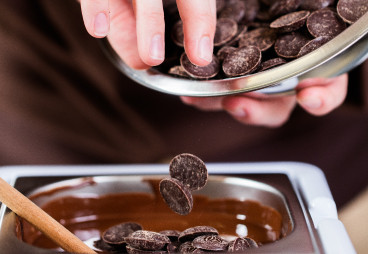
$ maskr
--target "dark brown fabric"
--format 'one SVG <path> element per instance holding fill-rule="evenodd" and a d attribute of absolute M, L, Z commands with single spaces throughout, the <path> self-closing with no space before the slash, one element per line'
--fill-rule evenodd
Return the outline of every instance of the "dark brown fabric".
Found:
<path fill-rule="evenodd" d="M 153 91 L 132 82 L 117 70 L 103 54 L 97 40 L 89 36 L 84 28 L 79 6 L 75 0 L 39 0 L 35 1 L 19 0 L 0 0 L 0 165 L 23 164 L 70 164 L 153 163 L 172 158 L 176 154 L 184 152 L 194 153 L 207 162 L 292 161 L 306 162 L 318 166 L 325 172 L 337 204 L 341 206 L 366 186 L 368 177 L 368 108 L 367 63 L 351 72 L 349 97 L 343 106 L 324 117 L 314 117 L 297 108 L 291 118 L 283 127 L 275 129 L 245 126 L 237 122 L 225 113 L 215 112 L 202 112 L 181 103 L 179 98 Z"/>

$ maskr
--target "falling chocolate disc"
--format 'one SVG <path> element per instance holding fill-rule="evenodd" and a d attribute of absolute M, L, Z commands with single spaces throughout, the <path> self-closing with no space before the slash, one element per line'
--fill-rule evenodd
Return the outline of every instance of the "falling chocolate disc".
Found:
<path fill-rule="evenodd" d="M 252 30 L 250 31 L 249 31 L 242 35 L 239 41 L 239 47 L 250 46 L 254 46 L 258 47 L 261 51 L 264 51 L 270 48 L 275 42 L 277 37 L 274 29 L 263 27 Z"/>
<path fill-rule="evenodd" d="M 125 242 L 124 238 L 128 236 L 130 234 L 138 230 L 139 230 L 143 229 L 141 225 L 133 222 L 126 222 L 128 223 L 124 223 L 112 226 L 105 231 L 103 232 L 102 237 L 103 241 L 109 244 L 114 245 L 119 245 L 125 243 Z"/>
<path fill-rule="evenodd" d="M 206 235 L 218 235 L 218 230 L 210 226 L 194 226 L 196 227 L 191 227 L 186 229 L 180 233 L 179 238 L 178 238 L 180 242 L 184 242 L 191 241 L 197 237 L 199 236 Z"/>
<path fill-rule="evenodd" d="M 248 74 L 252 72 L 257 69 L 261 62 L 261 52 L 259 48 L 254 46 L 248 46 L 244 47 L 241 47 L 230 53 L 228 55 L 224 60 L 222 66 L 224 73 L 229 77 L 234 77 Z"/>
<path fill-rule="evenodd" d="M 277 39 L 274 47 L 276 52 L 280 57 L 287 58 L 296 58 L 300 52 L 301 48 L 309 42 L 309 38 L 302 33 L 298 32 L 293 32 L 289 34 L 285 34 L 281 36 Z"/>
<path fill-rule="evenodd" d="M 258 72 L 264 71 L 275 67 L 283 64 L 287 62 L 285 59 L 281 58 L 273 58 L 261 63 L 260 68 L 259 67 Z"/>
<path fill-rule="evenodd" d="M 207 182 L 208 176 L 208 172 L 205 163 L 201 159 L 196 156 L 192 154 L 187 153 L 183 153 L 176 156 L 171 160 L 169 168 L 171 177 L 176 179 L 182 182 L 188 189 L 193 190 L 198 190 L 204 187 Z"/>
<path fill-rule="evenodd" d="M 213 77 L 217 75 L 220 69 L 219 61 L 218 61 L 217 57 L 213 55 L 212 58 L 212 62 L 209 64 L 205 66 L 199 66 L 192 64 L 186 54 L 187 53 L 183 53 L 181 56 L 180 61 L 181 65 L 185 71 L 188 75 L 194 78 L 201 79 L 208 79 Z"/>
<path fill-rule="evenodd" d="M 192 209 L 193 205 L 193 199 L 192 195 L 190 191 L 183 183 L 178 180 L 174 178 L 168 178 L 160 181 L 159 188 L 160 188 L 160 192 L 164 200 L 171 210 L 181 215 L 185 215 L 189 214 Z"/>
<path fill-rule="evenodd" d="M 366 0 L 339 0 L 337 4 L 337 12 L 340 17 L 346 22 L 350 24 L 354 23 L 356 21 L 365 14 L 368 10 L 368 1 Z"/>
<path fill-rule="evenodd" d="M 307 18 L 310 14 L 310 12 L 308 11 L 299 11 L 297 12 L 293 12 L 282 16 L 275 20 L 270 24 L 270 28 L 278 29 L 276 30 L 280 33 L 282 33 L 291 32 L 297 30 L 302 27 L 305 23 Z"/>
<path fill-rule="evenodd" d="M 310 41 L 301 48 L 299 53 L 298 56 L 299 57 L 303 56 L 315 50 L 320 47 L 326 43 L 330 40 L 331 40 L 331 37 L 325 36 L 320 36 Z"/>
<path fill-rule="evenodd" d="M 162 234 L 156 232 L 144 230 L 139 230 L 132 233 L 127 237 L 125 239 L 126 243 L 131 247 L 143 250 L 161 250 L 166 244 L 170 243 L 170 239 L 166 236 Z"/>
<path fill-rule="evenodd" d="M 340 33 L 346 28 L 346 24 L 339 16 L 336 12 L 330 9 L 322 9 L 313 12 L 308 18 L 306 23 L 309 33 L 315 37 L 325 36 L 334 37 Z"/>
<path fill-rule="evenodd" d="M 192 244 L 194 247 L 208 251 L 223 251 L 227 249 L 229 243 L 218 235 L 204 235 L 197 237 L 193 240 Z"/>
<path fill-rule="evenodd" d="M 308 10 L 312 11 L 320 9 L 325 8 L 331 5 L 336 1 L 334 0 L 303 0 L 303 1 L 300 6 L 300 8 L 304 10 Z"/>
<path fill-rule="evenodd" d="M 225 44 L 231 40 L 237 33 L 238 29 L 238 24 L 233 19 L 227 18 L 221 18 L 217 20 L 216 26 L 216 30 L 214 38 L 214 46 L 221 46 Z"/>

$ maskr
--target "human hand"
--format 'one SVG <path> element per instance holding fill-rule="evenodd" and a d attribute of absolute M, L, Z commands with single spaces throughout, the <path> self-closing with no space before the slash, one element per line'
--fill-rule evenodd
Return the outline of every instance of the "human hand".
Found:
<path fill-rule="evenodd" d="M 346 74 L 337 77 L 328 79 L 324 78 L 312 78 L 301 81 L 296 88 L 296 94 L 284 96 L 272 96 L 254 92 L 247 93 L 229 96 L 217 97 L 181 97 L 182 101 L 187 104 L 194 106 L 202 110 L 211 111 L 218 111 L 223 110 L 227 112 L 235 119 L 244 124 L 271 127 L 278 127 L 282 125 L 288 120 L 291 113 L 297 104 L 312 115 L 320 116 L 327 114 L 342 104 L 347 94 L 348 78 Z"/>
<path fill-rule="evenodd" d="M 120 57 L 131 67 L 137 69 L 145 69 L 162 63 L 165 56 L 164 28 L 165 29 L 163 6 L 162 0 L 80 0 L 83 18 L 85 26 L 89 34 L 97 38 L 102 38 L 107 36 L 111 45 Z M 210 0 L 177 0 L 177 5 L 183 24 L 185 39 L 184 43 L 186 52 L 192 63 L 202 66 L 209 64 L 212 59 L 213 45 L 213 41 L 216 25 L 216 1 Z"/>

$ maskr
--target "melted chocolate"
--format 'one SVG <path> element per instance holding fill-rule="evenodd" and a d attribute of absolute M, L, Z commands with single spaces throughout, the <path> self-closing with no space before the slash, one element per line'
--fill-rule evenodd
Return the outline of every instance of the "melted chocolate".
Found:
<path fill-rule="evenodd" d="M 229 198 L 213 199 L 204 196 L 194 195 L 194 204 L 192 212 L 188 215 L 184 216 L 172 212 L 162 199 L 157 190 L 158 182 L 149 180 L 154 188 L 153 194 L 147 193 L 126 193 L 112 194 L 96 197 L 69 196 L 53 200 L 42 207 L 45 211 L 62 224 L 83 241 L 100 237 L 103 231 L 112 226 L 124 222 L 138 222 L 144 229 L 158 232 L 164 230 L 177 230 L 182 231 L 190 227 L 201 225 L 211 226 L 217 229 L 220 235 L 241 236 L 249 236 L 261 244 L 275 241 L 281 237 L 282 219 L 280 213 L 270 207 L 264 206 L 258 202 L 249 200 L 243 201 Z M 23 221 L 21 227 L 23 232 L 18 232 L 18 236 L 27 243 L 44 248 L 58 248 L 55 244 L 31 225 Z"/>

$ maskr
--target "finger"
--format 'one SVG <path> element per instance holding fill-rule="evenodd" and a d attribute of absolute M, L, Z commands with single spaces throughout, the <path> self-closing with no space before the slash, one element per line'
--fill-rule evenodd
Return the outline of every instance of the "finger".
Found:
<path fill-rule="evenodd" d="M 180 15 L 183 22 L 184 38 L 184 47 L 190 61 L 194 64 L 201 66 L 207 65 L 211 62 L 213 53 L 213 42 L 216 25 L 216 1 L 212 0 L 177 0 L 177 3 Z"/>
<path fill-rule="evenodd" d="M 324 115 L 330 112 L 342 104 L 346 97 L 347 93 L 348 82 L 348 78 L 347 73 L 338 77 L 330 79 L 310 79 L 305 81 L 300 84 L 301 89 L 298 88 L 297 97 L 298 104 L 308 112 L 311 114 L 321 116 L 319 115 Z"/>
<path fill-rule="evenodd" d="M 115 51 L 123 60 L 127 65 L 134 69 L 145 69 L 149 68 L 149 65 L 145 64 L 140 57 L 138 51 L 136 29 L 136 22 L 132 4 L 131 0 L 111 0 L 110 3 L 111 14 L 110 17 L 110 32 L 108 36 L 109 41 L 112 47 Z"/>
<path fill-rule="evenodd" d="M 273 127 L 278 127 L 285 123 L 289 119 L 290 115 L 296 104 L 296 100 L 295 96 L 288 96 L 276 97 L 264 99 L 259 99 L 250 97 L 240 96 L 233 96 L 231 97 L 225 97 L 223 101 L 223 108 L 229 113 L 236 119 L 241 122 L 245 124 L 260 126 Z"/>
<path fill-rule="evenodd" d="M 199 97 L 186 97 L 182 96 L 181 99 L 185 104 L 190 105 L 202 110 L 207 111 L 217 111 L 222 110 L 222 103 L 223 97 L 207 97 L 203 98 Z"/>
<path fill-rule="evenodd" d="M 138 48 L 139 54 L 143 62 L 144 62 L 148 65 L 153 66 L 161 64 L 164 61 L 165 53 L 164 32 L 165 28 L 163 7 L 162 0 L 134 0 L 133 2 L 135 13 L 137 25 L 137 32 Z"/>
<path fill-rule="evenodd" d="M 109 10 L 109 0 L 81 0 L 81 8 L 83 19 L 86 29 L 90 35 L 97 38 L 101 38 L 106 36 L 109 32 L 110 23 Z"/>

